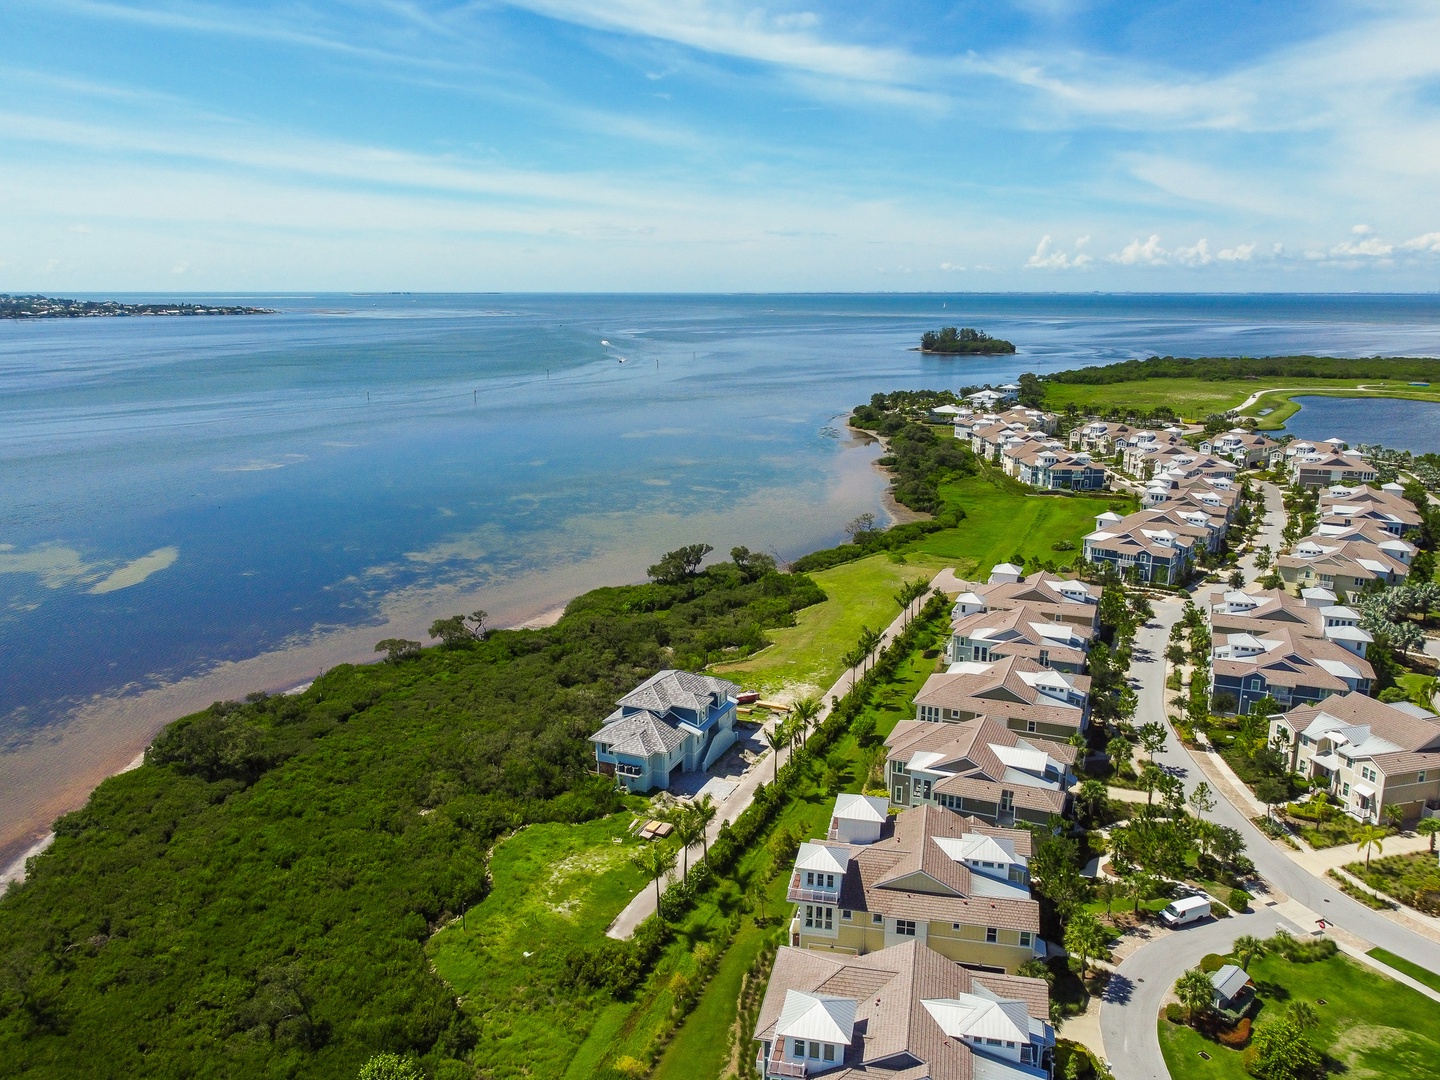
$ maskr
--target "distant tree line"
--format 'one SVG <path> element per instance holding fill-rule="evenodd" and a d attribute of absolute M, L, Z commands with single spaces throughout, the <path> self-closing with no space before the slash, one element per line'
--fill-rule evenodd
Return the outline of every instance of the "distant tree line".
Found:
<path fill-rule="evenodd" d="M 1302 356 L 1252 358 L 1246 357 L 1218 357 L 1183 358 L 1153 356 L 1144 360 L 1132 360 L 1049 373 L 1042 380 L 1059 383 L 1097 385 L 1149 379 L 1195 379 L 1207 381 L 1230 381 L 1262 377 L 1407 380 L 1420 381 L 1440 381 L 1440 359 L 1410 358 L 1403 357 L 1354 359 Z"/>
<path fill-rule="evenodd" d="M 936 331 L 923 332 L 921 340 L 921 351 L 931 353 L 954 354 L 1009 354 L 1017 351 L 1011 342 L 993 337 L 982 331 L 968 327 L 946 327 Z"/>

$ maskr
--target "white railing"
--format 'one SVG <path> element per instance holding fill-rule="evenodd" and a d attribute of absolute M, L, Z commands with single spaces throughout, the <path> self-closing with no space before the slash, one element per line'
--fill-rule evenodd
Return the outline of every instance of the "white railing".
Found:
<path fill-rule="evenodd" d="M 787 901 L 792 902 L 807 902 L 827 904 L 832 906 L 838 904 L 839 887 L 827 888 L 800 885 L 800 877 L 798 873 L 793 877 L 787 893 Z"/>
<path fill-rule="evenodd" d="M 756 1067 L 765 1078 L 805 1078 L 808 1074 L 807 1063 L 785 1060 L 783 1056 L 783 1040 L 777 1041 L 768 1061 L 765 1060 L 763 1050 L 757 1054 Z"/>

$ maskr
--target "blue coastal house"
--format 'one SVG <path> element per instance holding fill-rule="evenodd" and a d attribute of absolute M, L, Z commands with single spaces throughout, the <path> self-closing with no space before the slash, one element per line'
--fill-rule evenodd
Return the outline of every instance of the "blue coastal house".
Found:
<path fill-rule="evenodd" d="M 607 718 L 601 730 L 589 738 L 595 746 L 597 772 L 616 777 L 629 791 L 640 792 L 667 787 L 676 772 L 704 771 L 736 742 L 736 705 L 740 687 L 727 681 L 677 670 L 666 670 L 656 674 L 618 701 L 618 709 Z"/>

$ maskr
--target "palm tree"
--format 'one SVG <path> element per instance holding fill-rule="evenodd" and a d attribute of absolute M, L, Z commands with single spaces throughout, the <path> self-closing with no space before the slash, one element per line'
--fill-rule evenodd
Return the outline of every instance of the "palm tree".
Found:
<path fill-rule="evenodd" d="M 683 858 L 682 869 L 682 879 L 688 875 L 688 849 L 703 837 L 704 829 L 691 808 L 683 807 L 672 815 L 671 819 Z"/>
<path fill-rule="evenodd" d="M 1088 960 L 1107 952 L 1109 943 L 1109 937 L 1104 928 L 1094 916 L 1086 912 L 1079 912 L 1072 916 L 1064 935 L 1064 946 L 1071 955 L 1079 957 L 1081 964 L 1080 976 L 1083 980 L 1088 971 Z"/>
<path fill-rule="evenodd" d="M 704 857 L 708 865 L 708 828 L 713 822 L 718 813 L 718 808 L 710 794 L 704 794 L 692 804 L 692 812 L 699 825 Z"/>
<path fill-rule="evenodd" d="M 773 780 L 778 783 L 778 759 L 781 748 L 788 745 L 790 736 L 787 722 L 778 720 L 770 728 L 764 732 L 764 736 L 773 753 Z"/>
<path fill-rule="evenodd" d="M 1141 770 L 1139 778 L 1140 783 L 1147 793 L 1147 805 L 1153 805 L 1153 796 L 1156 789 L 1167 775 L 1162 769 L 1151 761 L 1146 763 Z"/>
<path fill-rule="evenodd" d="M 1239 967 L 1246 968 L 1256 959 L 1265 955 L 1267 951 L 1265 943 L 1260 939 L 1252 935 L 1243 935 L 1236 939 L 1232 947 L 1232 952 L 1239 962 Z"/>
<path fill-rule="evenodd" d="M 1416 832 L 1429 837 L 1429 849 L 1432 854 L 1436 852 L 1436 834 L 1440 832 L 1440 819 L 1434 818 L 1421 818 L 1416 827 Z"/>
<path fill-rule="evenodd" d="M 1175 984 L 1175 993 L 1185 1008 L 1192 1026 L 1198 1017 L 1203 1015 L 1212 1007 L 1214 1000 L 1214 988 L 1209 976 L 1199 968 L 1193 968 L 1186 971 Z"/>
<path fill-rule="evenodd" d="M 792 706 L 792 721 L 798 729 L 802 743 L 807 729 L 817 718 L 821 709 L 821 702 L 813 696 L 807 696 L 794 702 Z"/>
<path fill-rule="evenodd" d="M 1383 854 L 1383 840 L 1387 833 L 1383 827 L 1371 824 L 1363 826 L 1359 835 L 1359 850 L 1366 852 L 1366 868 L 1369 870 L 1371 855 L 1375 853 Z"/>
<path fill-rule="evenodd" d="M 676 854 L 673 849 L 661 844 L 653 844 L 637 852 L 632 858 L 632 864 L 655 883 L 657 912 L 659 915 L 661 898 L 660 882 L 663 876 L 673 869 L 676 859 Z"/>

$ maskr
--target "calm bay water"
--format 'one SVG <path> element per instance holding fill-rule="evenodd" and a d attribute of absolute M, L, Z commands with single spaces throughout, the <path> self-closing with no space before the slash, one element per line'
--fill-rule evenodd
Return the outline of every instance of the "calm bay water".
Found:
<path fill-rule="evenodd" d="M 1303 407 L 1286 422 L 1286 431 L 1309 441 L 1318 441 L 1338 437 L 1353 445 L 1378 443 L 1394 449 L 1408 450 L 1415 453 L 1440 453 L 1440 402 L 1374 398 L 1336 398 L 1324 396 L 1297 396 L 1292 399 Z"/>
<path fill-rule="evenodd" d="M 1440 353 L 1440 297 L 916 296 L 393 296 L 244 297 L 281 315 L 238 318 L 0 322 L 0 639 L 7 674 L 0 684 L 0 790 L 28 784 L 26 753 L 51 753 L 45 783 L 62 784 L 76 749 L 62 745 L 80 709 L 92 740 L 115 724 L 104 707 L 262 655 L 273 661 L 239 671 L 252 687 L 297 681 L 327 662 L 365 652 L 383 627 L 419 633 L 430 618 L 478 601 L 505 621 L 532 616 L 590 585 L 637 578 L 662 550 L 697 539 L 797 554 L 838 540 L 845 520 L 879 506 L 884 482 L 870 464 L 875 453 L 844 435 L 842 414 L 877 391 L 1006 381 L 1018 374 L 1149 355 Z M 911 351 L 922 330 L 952 323 L 979 326 L 1020 345 L 1017 357 L 944 361 Z M 142 715 L 127 714 L 113 752 L 139 745 L 171 714 L 222 695 L 203 683 L 190 697 L 155 698 Z M 303 650 L 349 633 L 343 649 Z"/>

